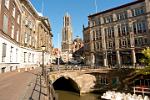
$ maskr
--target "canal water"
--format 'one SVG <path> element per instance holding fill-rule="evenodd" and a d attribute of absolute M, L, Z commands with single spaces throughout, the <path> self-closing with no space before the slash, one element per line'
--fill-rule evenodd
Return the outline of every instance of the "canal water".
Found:
<path fill-rule="evenodd" d="M 58 96 L 58 100 L 101 100 L 100 97 L 102 95 L 98 94 L 90 93 L 82 95 L 83 96 L 78 96 L 80 95 L 74 92 L 60 90 L 56 90 L 57 96 Z"/>

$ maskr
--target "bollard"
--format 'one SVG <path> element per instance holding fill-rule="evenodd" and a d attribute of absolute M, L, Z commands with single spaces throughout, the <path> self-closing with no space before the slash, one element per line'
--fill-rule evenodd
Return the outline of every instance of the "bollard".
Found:
<path fill-rule="evenodd" d="M 32 67 L 30 67 L 30 70 L 32 70 Z"/>
<path fill-rule="evenodd" d="M 27 71 L 27 68 L 25 68 L 25 71 Z"/>
<path fill-rule="evenodd" d="M 21 72 L 20 68 L 19 67 L 18 72 Z"/>

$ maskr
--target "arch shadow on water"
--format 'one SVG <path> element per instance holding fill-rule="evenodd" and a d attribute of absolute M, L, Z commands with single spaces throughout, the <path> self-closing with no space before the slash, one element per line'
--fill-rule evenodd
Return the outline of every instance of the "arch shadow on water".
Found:
<path fill-rule="evenodd" d="M 80 93 L 80 89 L 77 83 L 72 79 L 68 77 L 67 78 L 65 77 L 60 77 L 60 78 L 56 80 L 53 84 L 54 89 L 57 90 L 62 90 L 69 91 L 73 92 Z"/>

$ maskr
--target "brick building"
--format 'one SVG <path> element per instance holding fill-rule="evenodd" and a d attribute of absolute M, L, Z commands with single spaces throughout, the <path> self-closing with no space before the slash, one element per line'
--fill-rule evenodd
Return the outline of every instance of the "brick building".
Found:
<path fill-rule="evenodd" d="M 45 57 L 45 64 L 49 64 L 50 56 L 52 48 L 52 38 L 51 27 L 48 18 L 45 17 L 40 15 L 39 14 L 29 0 L 0 0 L 0 42 L 1 40 L 0 47 L 0 73 L 3 72 L 11 71 L 20 68 L 27 68 L 37 66 L 41 63 L 42 56 L 42 51 L 41 46 L 46 46 Z"/>

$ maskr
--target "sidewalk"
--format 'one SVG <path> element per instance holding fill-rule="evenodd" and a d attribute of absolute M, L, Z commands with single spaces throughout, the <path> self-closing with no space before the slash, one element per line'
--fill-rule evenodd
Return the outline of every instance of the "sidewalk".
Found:
<path fill-rule="evenodd" d="M 15 71 L 16 72 L 10 72 L 2 74 L 0 74 L 0 100 L 47 100 L 46 97 L 47 99 L 47 94 L 45 82 L 44 83 L 44 78 L 40 75 L 41 73 L 41 69 L 40 67 L 33 70 L 24 72 L 23 71 L 19 72 Z"/>
<path fill-rule="evenodd" d="M 28 85 L 28 88 L 24 96 L 21 100 L 47 100 L 47 88 L 45 83 L 45 79 L 43 78 L 44 77 L 39 74 L 34 74 L 36 75 L 36 79 L 35 77 Z"/>

